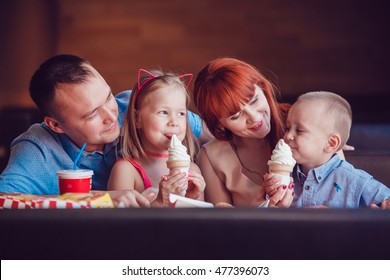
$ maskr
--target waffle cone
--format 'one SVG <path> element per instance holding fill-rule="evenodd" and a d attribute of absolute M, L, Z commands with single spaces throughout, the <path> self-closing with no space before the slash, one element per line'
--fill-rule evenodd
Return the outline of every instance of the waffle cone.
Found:
<path fill-rule="evenodd" d="M 270 172 L 286 176 L 290 176 L 290 175 L 293 170 L 294 166 L 287 165 L 275 163 L 272 163 L 268 164 Z"/>
<path fill-rule="evenodd" d="M 167 161 L 167 165 L 168 169 L 173 170 L 173 169 L 188 168 L 190 167 L 190 161 L 176 160 L 172 160 L 174 161 Z"/>

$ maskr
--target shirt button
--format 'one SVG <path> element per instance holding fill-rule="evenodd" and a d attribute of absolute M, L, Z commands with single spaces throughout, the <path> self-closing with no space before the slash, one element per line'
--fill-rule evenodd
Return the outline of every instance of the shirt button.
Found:
<path fill-rule="evenodd" d="M 309 190 L 310 188 L 310 186 L 306 185 L 305 188 L 305 190 Z"/>
<path fill-rule="evenodd" d="M 323 178 L 320 176 L 317 178 L 320 180 Z"/>

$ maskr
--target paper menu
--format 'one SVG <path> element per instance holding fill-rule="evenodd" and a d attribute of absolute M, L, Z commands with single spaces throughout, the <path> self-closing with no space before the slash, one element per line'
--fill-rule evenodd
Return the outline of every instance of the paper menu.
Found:
<path fill-rule="evenodd" d="M 170 194 L 169 199 L 170 203 L 170 207 L 177 208 L 212 208 L 215 206 L 211 203 L 205 202 L 192 199 L 177 195 L 173 194 Z"/>

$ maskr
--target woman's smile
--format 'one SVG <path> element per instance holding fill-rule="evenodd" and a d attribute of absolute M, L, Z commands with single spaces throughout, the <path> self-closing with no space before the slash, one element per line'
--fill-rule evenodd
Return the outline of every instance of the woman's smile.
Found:
<path fill-rule="evenodd" d="M 251 130 L 256 132 L 257 131 L 261 129 L 263 125 L 263 121 L 258 122 L 254 127 L 248 128 Z"/>

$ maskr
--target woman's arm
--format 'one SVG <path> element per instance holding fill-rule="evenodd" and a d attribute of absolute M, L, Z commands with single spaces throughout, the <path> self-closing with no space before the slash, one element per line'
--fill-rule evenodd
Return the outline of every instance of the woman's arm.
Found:
<path fill-rule="evenodd" d="M 199 154 L 199 167 L 206 183 L 205 194 L 205 201 L 209 202 L 215 205 L 220 202 L 224 202 L 229 204 L 233 203 L 230 192 L 227 189 L 225 185 L 219 178 L 215 172 L 213 167 L 208 158 L 206 151 L 202 148 Z"/>

